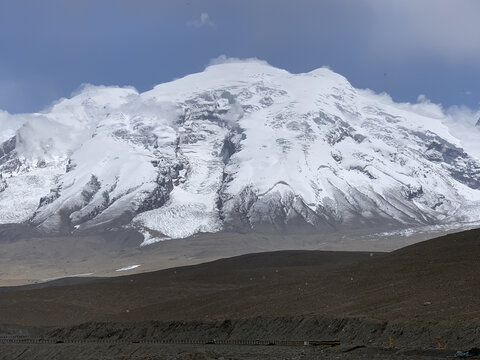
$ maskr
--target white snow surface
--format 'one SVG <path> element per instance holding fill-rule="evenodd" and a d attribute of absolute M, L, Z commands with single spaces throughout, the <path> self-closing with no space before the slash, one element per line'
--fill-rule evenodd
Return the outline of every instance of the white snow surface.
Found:
<path fill-rule="evenodd" d="M 137 265 L 132 265 L 120 268 L 114 271 L 117 271 L 115 272 L 127 271 L 132 270 L 141 266 L 140 264 L 135 264 Z"/>
<path fill-rule="evenodd" d="M 200 73 L 162 84 L 144 93 L 128 88 L 86 86 L 71 99 L 62 99 L 43 113 L 14 115 L 0 111 L 0 223 L 30 222 L 44 231 L 80 231 L 94 227 L 131 226 L 145 234 L 145 245 L 163 239 L 185 238 L 199 232 L 260 230 L 267 226 L 280 232 L 307 226 L 320 231 L 334 231 L 355 227 L 372 227 L 372 232 L 411 227 L 476 221 L 480 220 L 480 154 L 468 129 L 454 131 L 455 119 L 437 106 L 424 101 L 417 104 L 397 104 L 387 96 L 353 88 L 345 78 L 325 68 L 302 74 L 292 74 L 262 62 L 248 61 L 212 65 Z M 480 132 L 473 124 L 461 123 L 473 131 Z"/>

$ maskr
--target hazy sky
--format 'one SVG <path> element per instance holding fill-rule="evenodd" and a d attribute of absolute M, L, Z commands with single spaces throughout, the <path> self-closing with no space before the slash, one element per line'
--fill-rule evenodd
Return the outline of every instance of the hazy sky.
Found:
<path fill-rule="evenodd" d="M 132 85 L 142 92 L 156 84 L 203 70 L 208 61 L 222 54 L 241 58 L 256 57 L 292 72 L 306 72 L 325 65 L 345 76 L 356 87 L 388 92 L 394 100 L 415 102 L 420 94 L 447 107 L 462 104 L 478 109 L 480 100 L 480 0 L 289 0 L 4 0 L 0 0 L 0 108 L 12 113 L 38 111 L 60 97 L 68 96 L 83 83 L 110 85 Z"/>

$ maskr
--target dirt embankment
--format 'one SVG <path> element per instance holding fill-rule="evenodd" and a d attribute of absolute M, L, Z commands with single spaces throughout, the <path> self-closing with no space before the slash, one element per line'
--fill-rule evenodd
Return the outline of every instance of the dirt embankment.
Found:
<path fill-rule="evenodd" d="M 81 341 L 125 341 L 129 342 L 136 341 L 177 343 L 182 342 L 206 342 L 214 339 L 219 343 L 224 342 L 232 344 L 238 341 L 254 341 L 259 340 L 263 342 L 281 344 L 291 341 L 328 340 L 338 340 L 344 345 L 360 345 L 364 344 L 370 346 L 388 348 L 390 339 L 395 347 L 406 349 L 424 348 L 437 349 L 439 340 L 442 348 L 467 348 L 477 343 L 480 335 L 480 325 L 470 325 L 446 326 L 438 324 L 418 327 L 407 324 L 389 323 L 385 321 L 377 321 L 358 318 L 336 319 L 303 318 L 289 317 L 265 318 L 260 317 L 250 319 L 218 321 L 164 322 L 155 321 L 142 323 L 87 323 L 72 327 L 51 329 L 44 334 L 45 339 L 68 342 Z"/>
<path fill-rule="evenodd" d="M 478 340 L 478 329 L 474 327 L 446 328 L 436 325 L 430 327 L 418 328 L 352 318 L 353 319 L 273 318 L 256 318 L 233 321 L 152 322 L 142 323 L 90 323 L 64 328 L 38 330 L 31 333 L 25 328 L 10 332 L 10 337 L 21 332 L 23 337 L 36 336 L 48 342 L 26 343 L 7 343 L 0 341 L 0 359 L 4 360 L 11 359 L 22 360 L 53 358 L 65 358 L 83 360 L 92 359 L 155 359 L 159 360 L 174 359 L 178 360 L 197 359 L 286 359 L 290 360 L 311 359 L 380 359 L 384 360 L 411 359 L 450 359 L 458 349 L 468 349 Z M 334 348 L 318 346 L 302 346 L 305 340 L 341 340 L 341 345 Z M 436 349 L 440 340 L 442 349 Z"/>

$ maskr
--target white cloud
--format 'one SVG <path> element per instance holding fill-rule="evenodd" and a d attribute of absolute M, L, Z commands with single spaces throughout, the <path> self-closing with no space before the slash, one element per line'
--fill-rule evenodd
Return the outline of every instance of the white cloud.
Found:
<path fill-rule="evenodd" d="M 209 14 L 204 12 L 200 14 L 200 18 L 196 20 L 188 22 L 187 24 L 190 26 L 198 27 L 202 27 L 206 26 L 214 28 L 216 27 L 216 25 L 211 19 L 209 15 Z"/>
<path fill-rule="evenodd" d="M 132 90 L 132 92 L 139 94 L 136 88 L 132 86 L 128 86 L 107 85 L 109 86 L 101 85 L 96 85 L 88 83 L 83 83 L 79 85 L 77 89 L 73 90 L 70 95 L 70 99 L 78 95 L 88 93 L 97 93 L 97 92 L 106 90 L 111 89 L 125 89 Z M 56 102 L 60 102 L 64 99 L 60 99 Z M 54 105 L 55 103 L 51 104 Z"/>
<path fill-rule="evenodd" d="M 6 111 L 0 110 L 0 143 L 2 143 L 15 135 L 16 131 L 27 121 L 28 121 L 31 116 L 27 114 L 18 114 L 14 115 L 10 114 Z"/>
<path fill-rule="evenodd" d="M 232 63 L 258 63 L 266 65 L 268 65 L 268 63 L 255 57 L 253 58 L 245 58 L 243 59 L 235 57 L 229 57 L 224 54 L 222 54 L 217 57 L 210 60 L 207 66 L 217 65 L 221 64 Z"/>
<path fill-rule="evenodd" d="M 473 110 L 465 106 L 452 106 L 445 111 L 447 116 L 446 125 L 448 126 L 450 133 L 461 140 L 462 145 L 466 150 L 480 159 L 480 128 L 476 124 L 480 119 L 480 110 Z"/>
<path fill-rule="evenodd" d="M 417 103 L 395 103 L 388 94 L 384 93 L 378 94 L 369 89 L 356 90 L 365 96 L 380 103 L 399 108 L 414 113 L 436 119 L 447 127 L 449 133 L 459 140 L 459 145 L 465 149 L 469 154 L 474 156 L 480 160 L 480 127 L 475 124 L 480 121 L 480 110 L 472 109 L 466 106 L 452 106 L 448 108 L 444 108 L 441 104 L 432 103 L 424 94 L 419 95 L 417 99 Z"/>
<path fill-rule="evenodd" d="M 423 0 L 419 1 L 407 0 L 366 0 L 373 12 L 372 35 L 372 49 L 385 56 L 404 57 L 416 56 L 420 53 L 429 52 L 450 60 L 480 60 L 480 1 L 474 0 Z"/>

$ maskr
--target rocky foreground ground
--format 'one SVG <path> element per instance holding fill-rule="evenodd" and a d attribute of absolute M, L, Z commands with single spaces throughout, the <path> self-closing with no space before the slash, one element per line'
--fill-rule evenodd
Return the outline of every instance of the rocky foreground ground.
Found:
<path fill-rule="evenodd" d="M 174 359 L 179 360 L 231 360 L 235 359 L 242 360 L 255 360 L 259 359 L 272 360 L 309 360 L 317 359 L 327 360 L 342 359 L 351 360 L 390 359 L 394 360 L 409 359 L 420 359 L 424 360 L 445 359 L 453 356 L 456 352 L 445 350 L 420 350 L 389 349 L 366 347 L 361 347 L 356 349 L 340 347 L 336 348 L 309 347 L 261 346 L 188 345 L 124 344 L 116 345 L 94 344 L 54 344 L 50 345 L 0 345 L 0 359 L 50 359 L 93 360 L 106 359 L 125 360 L 129 359 L 158 360 Z"/>

